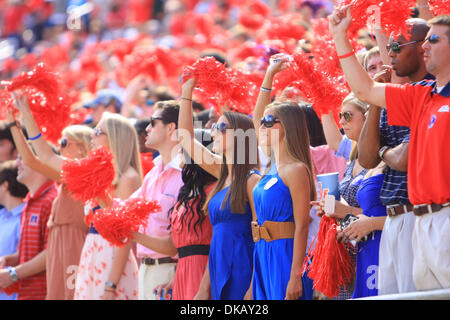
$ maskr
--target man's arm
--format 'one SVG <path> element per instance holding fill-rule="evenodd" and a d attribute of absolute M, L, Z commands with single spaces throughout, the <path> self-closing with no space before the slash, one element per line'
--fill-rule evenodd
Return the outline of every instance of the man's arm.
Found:
<path fill-rule="evenodd" d="M 381 109 L 375 106 L 371 105 L 369 109 L 368 115 L 361 132 L 360 137 L 358 143 L 358 161 L 364 168 L 369 169 L 375 168 L 381 160 L 378 153 L 380 148 L 380 119 Z"/>
<path fill-rule="evenodd" d="M 404 142 L 394 148 L 387 149 L 383 155 L 384 162 L 391 168 L 397 171 L 403 172 L 407 172 L 408 162 L 409 143 Z"/>
<path fill-rule="evenodd" d="M 361 100 L 368 103 L 385 108 L 386 106 L 385 91 L 385 84 L 377 83 L 372 80 L 354 55 L 339 59 L 346 79 L 355 95 Z M 332 32 L 338 56 L 343 56 L 353 51 L 353 49 L 347 35 L 347 31 L 351 23 L 350 6 L 343 7 L 345 8 L 335 10 L 330 19 L 330 31 Z"/>

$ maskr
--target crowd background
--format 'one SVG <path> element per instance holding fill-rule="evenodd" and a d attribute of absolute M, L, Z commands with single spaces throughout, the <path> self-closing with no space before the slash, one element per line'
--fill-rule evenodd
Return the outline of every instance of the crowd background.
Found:
<path fill-rule="evenodd" d="M 146 128 L 157 110 L 158 102 L 179 99 L 182 91 L 180 75 L 186 65 L 190 65 L 200 57 L 211 56 L 228 66 L 253 75 L 255 83 L 262 82 L 269 64 L 269 57 L 279 52 L 290 53 L 300 50 L 308 53 L 318 49 L 313 45 L 320 28 L 320 19 L 329 16 L 340 1 L 310 0 L 252 1 L 151 0 L 105 1 L 21 1 L 0 1 L 0 79 L 8 80 L 42 62 L 51 70 L 60 74 L 65 90 L 71 100 L 71 123 L 96 128 L 93 134 L 96 141 L 101 140 L 101 133 L 109 131 L 107 122 L 119 124 L 110 113 L 116 113 L 130 119 L 136 131 L 141 168 L 134 168 L 141 180 L 157 163 L 152 163 L 161 150 L 145 147 Z M 315 174 L 338 171 L 341 182 L 349 173 L 348 160 L 353 170 L 355 158 L 355 147 L 360 131 L 352 138 L 348 131 L 342 142 L 342 132 L 331 115 L 319 118 L 300 96 L 294 87 L 277 92 L 276 101 L 292 101 L 303 105 L 305 114 L 310 113 L 307 120 Z M 372 77 L 380 70 L 381 64 L 370 74 L 368 52 L 377 45 L 370 28 L 359 30 L 357 41 L 357 57 Z M 220 118 L 215 108 L 206 101 L 197 100 L 194 93 L 193 115 L 203 128 L 209 128 Z M 136 260 L 127 254 L 125 259 L 132 282 L 137 282 Z M 429 19 L 431 14 L 423 9 L 425 1 L 419 0 L 413 16 Z M 312 211 L 311 218 L 316 221 L 310 227 L 308 247 L 318 228 L 317 218 Z M 350 298 L 354 288 L 343 288 L 338 298 Z M 127 199 L 136 188 L 117 197 Z M 330 127 L 338 138 L 334 143 L 330 136 Z M 352 208 L 360 209 L 354 193 L 351 198 L 356 201 Z M 364 115 L 369 106 L 363 105 L 359 111 Z M 17 153 L 12 153 L 3 160 L 17 158 Z M 130 289 L 129 295 L 137 299 L 137 293 Z M 357 175 L 365 176 L 366 171 L 361 168 Z M 144 181 L 141 193 L 150 184 Z M 181 186 L 179 176 L 173 185 Z M 262 163 L 267 164 L 269 160 L 262 157 Z M 348 102 L 358 105 L 359 101 L 345 102 L 343 106 Z M 255 99 L 260 86 L 256 86 Z M 36 150 L 40 158 L 42 150 Z M 136 253 L 139 248 L 130 248 Z"/>

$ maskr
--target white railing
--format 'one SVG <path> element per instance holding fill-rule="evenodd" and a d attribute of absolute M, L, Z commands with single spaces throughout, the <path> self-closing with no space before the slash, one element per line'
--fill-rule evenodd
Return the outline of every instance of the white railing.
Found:
<path fill-rule="evenodd" d="M 354 299 L 355 300 L 450 300 L 450 288 L 446 288 L 448 289 L 444 289 L 425 291 L 419 291 L 399 294 L 395 294 L 383 295 Z"/>

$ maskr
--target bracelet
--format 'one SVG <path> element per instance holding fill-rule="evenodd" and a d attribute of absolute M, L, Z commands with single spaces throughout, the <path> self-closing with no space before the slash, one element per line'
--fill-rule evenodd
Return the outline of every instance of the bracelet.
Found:
<path fill-rule="evenodd" d="M 271 92 L 272 90 L 273 89 L 269 89 L 261 86 L 260 89 L 261 91 L 266 92 Z"/>
<path fill-rule="evenodd" d="M 187 100 L 192 102 L 194 100 L 186 98 L 185 97 L 181 97 L 181 99 Z"/>
<path fill-rule="evenodd" d="M 338 59 L 343 59 L 351 56 L 355 54 L 355 53 L 352 49 L 352 51 L 346 54 L 339 56 L 338 55 Z"/>
<path fill-rule="evenodd" d="M 103 291 L 115 293 L 115 290 L 110 290 L 106 289 Z"/>
<path fill-rule="evenodd" d="M 38 135 L 34 137 L 28 138 L 29 141 L 33 141 L 36 140 L 42 136 L 42 133 L 39 133 Z"/>
<path fill-rule="evenodd" d="M 8 129 L 12 128 L 14 126 L 18 127 L 18 125 L 17 121 L 14 121 L 9 123 L 8 122 L 7 127 Z"/>

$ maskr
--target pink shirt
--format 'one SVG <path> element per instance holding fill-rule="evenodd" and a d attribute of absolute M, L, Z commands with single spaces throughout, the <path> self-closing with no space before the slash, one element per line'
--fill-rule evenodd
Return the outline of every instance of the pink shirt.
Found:
<path fill-rule="evenodd" d="M 147 200 L 157 200 L 160 204 L 162 208 L 161 212 L 150 214 L 148 224 L 146 228 L 141 227 L 140 232 L 150 236 L 165 237 L 169 236 L 170 231 L 168 227 L 172 218 L 168 215 L 168 211 L 174 206 L 177 201 L 179 190 L 183 185 L 180 166 L 181 154 L 173 158 L 172 161 L 163 168 L 161 155 L 154 159 L 155 165 L 145 177 L 142 186 L 130 197 L 143 197 Z M 168 256 L 156 252 L 138 244 L 137 247 L 137 258 L 159 258 Z"/>

